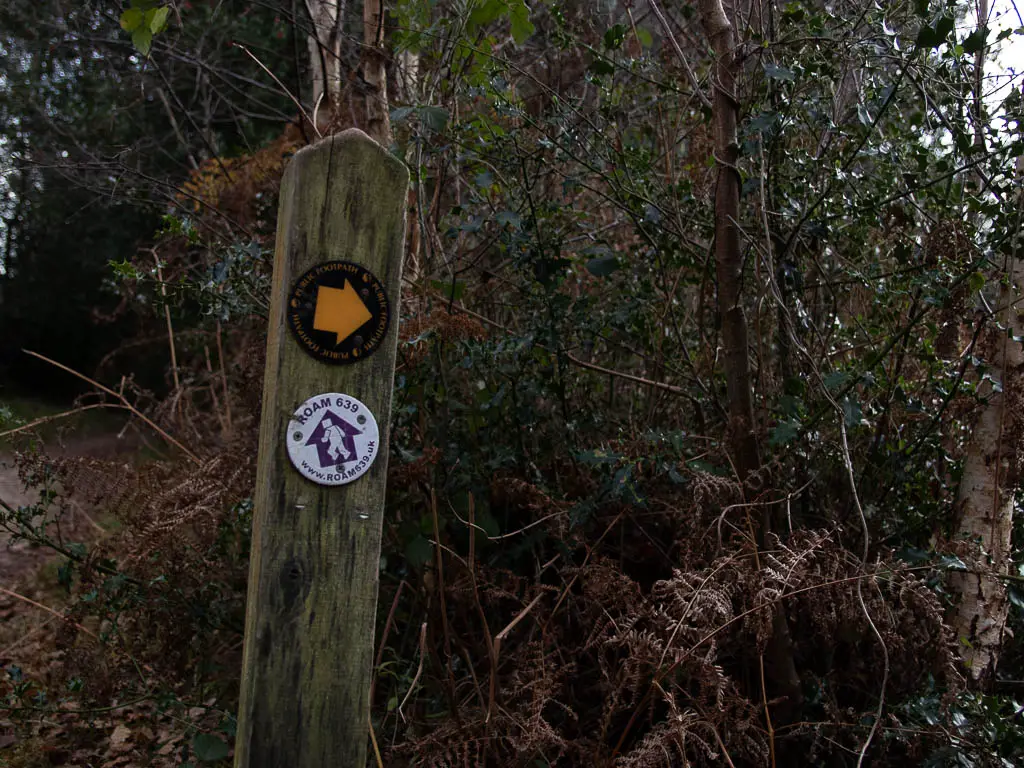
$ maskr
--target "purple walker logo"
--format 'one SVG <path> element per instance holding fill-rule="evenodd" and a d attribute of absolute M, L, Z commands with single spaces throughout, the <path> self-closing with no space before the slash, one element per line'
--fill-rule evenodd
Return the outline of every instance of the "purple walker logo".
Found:
<path fill-rule="evenodd" d="M 322 485 L 340 485 L 352 482 L 367 471 L 378 453 L 379 432 L 375 417 L 364 404 L 351 396 L 339 393 L 326 393 L 309 398 L 294 413 L 288 426 L 287 446 L 290 459 L 298 471 L 309 480 Z"/>
<path fill-rule="evenodd" d="M 339 467 L 345 463 L 356 459 L 355 437 L 363 432 L 328 409 L 305 445 L 309 446 L 315 446 L 318 453 L 320 467 L 325 469 L 331 467 Z"/>

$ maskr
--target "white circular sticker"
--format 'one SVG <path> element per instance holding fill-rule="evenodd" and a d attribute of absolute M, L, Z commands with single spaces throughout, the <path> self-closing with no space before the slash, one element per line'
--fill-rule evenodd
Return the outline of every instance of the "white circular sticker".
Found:
<path fill-rule="evenodd" d="M 289 457 L 300 474 L 317 484 L 335 486 L 350 483 L 368 471 L 379 451 L 379 432 L 377 422 L 367 406 L 354 397 L 340 393 L 323 393 L 307 399 L 295 412 L 288 426 L 287 443 Z"/>

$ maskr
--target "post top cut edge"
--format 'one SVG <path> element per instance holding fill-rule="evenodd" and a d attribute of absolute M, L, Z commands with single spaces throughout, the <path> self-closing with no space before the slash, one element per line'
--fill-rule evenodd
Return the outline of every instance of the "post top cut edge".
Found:
<path fill-rule="evenodd" d="M 300 155 L 311 154 L 317 151 L 332 150 L 334 144 L 354 146 L 364 145 L 372 151 L 377 152 L 380 157 L 390 163 L 395 170 L 399 170 L 403 178 L 408 182 L 409 174 L 407 166 L 373 138 L 357 127 L 352 127 L 340 132 L 326 136 L 319 140 L 300 149 L 293 155 L 292 160 L 298 159 Z"/>

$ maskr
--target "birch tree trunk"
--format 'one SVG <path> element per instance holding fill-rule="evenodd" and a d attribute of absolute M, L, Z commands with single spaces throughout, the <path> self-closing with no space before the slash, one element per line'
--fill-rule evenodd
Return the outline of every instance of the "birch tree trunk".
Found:
<path fill-rule="evenodd" d="M 345 0 L 305 0 L 307 10 L 313 25 L 313 33 L 308 37 L 307 41 L 313 78 L 313 100 L 314 108 L 319 104 L 322 110 L 325 105 L 331 111 L 338 109 L 341 100 L 342 82 L 341 42 L 345 12 Z"/>
<path fill-rule="evenodd" d="M 364 0 L 363 15 L 364 33 L 363 77 L 367 84 L 366 101 L 367 134 L 386 147 L 392 142 L 392 136 L 389 115 L 389 106 L 387 93 L 386 60 L 384 49 L 384 11 L 383 0 Z"/>
<path fill-rule="evenodd" d="M 973 681 L 989 680 L 995 672 L 1008 615 L 1008 596 L 1001 577 L 1008 574 L 1017 472 L 1024 419 L 1020 411 L 1021 372 L 1024 367 L 1024 354 L 1020 343 L 1010 338 L 1024 336 L 1024 327 L 1018 306 L 1024 279 L 1024 262 L 1015 258 L 1005 272 L 1006 281 L 1000 292 L 998 322 L 989 332 L 987 356 L 1001 384 L 1000 392 L 988 380 L 981 386 L 981 394 L 987 398 L 968 443 L 957 503 L 957 535 L 978 545 L 976 555 L 968 564 L 970 572 L 953 572 L 950 582 L 952 589 L 961 596 L 952 623 L 961 642 L 961 655 Z"/>
<path fill-rule="evenodd" d="M 1024 353 L 1018 340 L 1024 333 L 1024 326 L 1018 306 L 1024 286 L 1024 266 L 1014 245 L 1003 269 L 990 276 L 1001 283 L 995 325 L 988 330 L 983 352 L 1001 386 L 996 388 L 991 381 L 984 381 L 978 391 L 986 399 L 967 445 L 956 509 L 956 536 L 975 544 L 974 557 L 967 558 L 969 572 L 953 572 L 949 585 L 960 598 L 952 622 L 960 641 L 961 656 L 975 684 L 994 678 L 1010 605 L 1002 577 L 1008 574 L 1018 462 L 1021 457 L 1023 418 L 1019 396 Z M 983 87 L 985 58 L 983 48 L 975 56 L 975 80 L 971 111 L 977 151 L 985 152 Z M 988 25 L 989 0 L 980 0 L 976 8 L 978 29 Z M 1024 157 L 1018 159 L 1018 176 L 1024 169 Z"/>

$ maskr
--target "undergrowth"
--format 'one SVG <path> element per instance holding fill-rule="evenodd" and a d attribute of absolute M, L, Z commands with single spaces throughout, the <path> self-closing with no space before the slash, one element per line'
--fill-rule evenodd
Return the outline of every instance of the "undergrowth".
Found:
<path fill-rule="evenodd" d="M 1006 258 L 1020 215 L 1006 170 L 1023 145 L 1012 131 L 993 136 L 984 166 L 1002 195 L 956 193 L 951 169 L 976 160 L 965 130 L 950 140 L 931 112 L 954 109 L 969 66 L 963 46 L 925 45 L 953 22 L 926 20 L 911 6 L 866 6 L 855 14 L 869 44 L 845 44 L 850 20 L 822 5 L 788 3 L 771 34 L 742 48 L 746 70 L 738 85 L 741 194 L 745 304 L 759 469 L 738 480 L 721 327 L 715 274 L 715 155 L 712 118 L 689 79 L 709 80 L 710 64 L 690 73 L 649 19 L 603 25 L 581 4 L 494 3 L 460 17 L 401 1 L 395 9 L 394 45 L 420 55 L 421 90 L 393 109 L 394 151 L 412 170 L 393 412 L 377 416 L 391 431 L 370 723 L 385 766 L 480 768 L 856 765 L 1007 766 L 1024 761 L 1017 690 L 1023 658 L 1018 574 L 1004 574 L 1014 610 L 998 676 L 969 687 L 949 617 L 948 573 L 978 562 L 952 534 L 965 443 L 992 376 L 985 310 L 997 283 L 986 270 Z M 24 663 L 6 655 L 0 695 L 23 758 L 38 743 L 51 764 L 176 765 L 226 761 L 235 735 L 275 211 L 281 170 L 304 138 L 298 121 L 264 148 L 207 157 L 175 185 L 177 210 L 134 260 L 113 265 L 127 302 L 150 310 L 136 343 L 174 350 L 161 395 L 115 373 L 125 344 L 92 372 L 105 400 L 147 422 L 145 461 L 50 457 L 23 447 L 19 466 L 39 503 L 3 507 L 0 524 L 12 537 L 58 553 L 61 594 L 20 604 L 48 614 Z M 65 520 L 76 503 L 106 523 L 104 533 L 69 530 Z M 857 104 L 833 106 L 850 70 L 864 73 Z"/>

